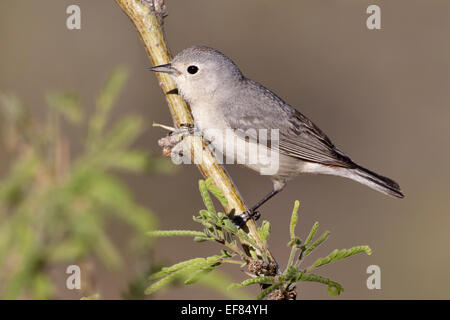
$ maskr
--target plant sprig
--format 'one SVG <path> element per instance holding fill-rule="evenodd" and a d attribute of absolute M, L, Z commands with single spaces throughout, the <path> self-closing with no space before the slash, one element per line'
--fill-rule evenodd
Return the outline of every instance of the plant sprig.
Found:
<path fill-rule="evenodd" d="M 337 282 L 317 274 L 309 272 L 317 268 L 362 252 L 371 255 L 371 249 L 367 246 L 358 246 L 347 249 L 335 250 L 325 257 L 317 259 L 313 264 L 306 268 L 300 268 L 303 260 L 328 239 L 330 232 L 326 231 L 314 241 L 319 226 L 318 222 L 314 223 L 308 235 L 304 241 L 294 233 L 299 219 L 299 201 L 295 202 L 289 227 L 289 239 L 288 246 L 292 249 L 285 269 L 282 273 L 264 257 L 253 256 L 254 260 L 250 259 L 241 248 L 242 243 L 250 243 L 254 248 L 259 249 L 258 244 L 234 224 L 230 217 L 221 212 L 217 212 L 210 194 L 221 202 L 226 201 L 219 188 L 209 180 L 199 180 L 199 189 L 206 209 L 200 210 L 199 215 L 192 218 L 203 226 L 203 231 L 180 230 L 164 231 L 153 231 L 146 233 L 153 237 L 184 236 L 192 236 L 196 242 L 212 241 L 225 246 L 220 255 L 203 258 L 195 258 L 164 268 L 150 277 L 151 281 L 159 279 L 148 287 L 146 293 L 150 294 L 168 285 L 177 279 L 183 278 L 185 284 L 193 284 L 225 263 L 236 263 L 243 267 L 247 265 L 249 278 L 239 283 L 232 283 L 228 288 L 246 287 L 254 284 L 261 286 L 262 290 L 256 298 L 260 299 L 277 298 L 287 298 L 291 297 L 297 283 L 306 281 L 320 283 L 326 285 L 330 296 L 336 296 L 343 292 L 344 288 Z M 265 243 L 270 235 L 270 225 L 269 221 L 263 221 L 258 231 L 261 238 Z"/>

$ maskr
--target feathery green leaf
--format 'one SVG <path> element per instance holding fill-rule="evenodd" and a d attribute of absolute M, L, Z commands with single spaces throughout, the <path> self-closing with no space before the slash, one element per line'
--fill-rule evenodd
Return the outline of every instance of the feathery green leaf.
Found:
<path fill-rule="evenodd" d="M 164 237 L 183 236 L 197 237 L 210 238 L 203 232 L 187 230 L 159 230 L 155 231 L 151 231 L 147 232 L 147 235 L 151 237 Z"/>
<path fill-rule="evenodd" d="M 298 220 L 298 211 L 300 203 L 297 199 L 295 202 L 293 211 L 291 216 L 290 227 L 290 234 L 291 240 L 294 240 L 296 238 L 295 233 L 295 228 L 297 224 Z"/>
<path fill-rule="evenodd" d="M 270 235 L 271 226 L 269 221 L 265 220 L 264 220 L 261 225 L 258 229 L 258 233 L 262 240 L 266 242 Z"/>
<path fill-rule="evenodd" d="M 193 273 L 192 277 L 185 281 L 192 283 L 198 280 L 201 275 L 196 271 L 206 269 L 219 262 L 220 256 L 214 256 L 206 258 L 197 258 L 182 262 L 167 268 L 164 268 L 159 272 L 151 276 L 150 281 L 157 278 L 164 277 L 151 285 L 145 290 L 145 294 L 149 295 L 167 286 L 176 279 L 188 276 Z M 196 274 L 196 279 L 192 278 Z"/>
<path fill-rule="evenodd" d="M 193 284 L 197 282 L 202 278 L 211 272 L 216 268 L 221 265 L 220 261 L 219 263 L 215 263 L 207 266 L 194 272 L 186 279 L 184 283 L 187 285 Z"/>
<path fill-rule="evenodd" d="M 366 252 L 366 254 L 371 255 L 371 250 L 369 246 L 356 246 L 349 249 L 345 249 L 337 250 L 337 249 L 332 252 L 327 256 L 326 257 L 317 259 L 315 263 L 306 269 L 308 270 L 308 271 L 313 269 L 336 261 L 345 258 L 362 252 Z"/>
<path fill-rule="evenodd" d="M 223 220 L 223 227 L 228 231 L 234 234 L 237 234 L 239 231 L 237 227 L 230 219 L 225 219 L 227 220 Z"/>
<path fill-rule="evenodd" d="M 304 246 L 307 247 L 316 233 L 318 229 L 319 225 L 319 223 L 317 222 L 315 222 L 306 240 L 305 241 Z"/>
<path fill-rule="evenodd" d="M 212 213 L 216 213 L 213 203 L 209 194 L 209 192 L 206 184 L 204 180 L 199 180 L 199 189 L 204 203 L 208 211 Z"/>
<path fill-rule="evenodd" d="M 240 229 L 239 229 L 236 234 L 239 238 L 244 240 L 245 241 L 249 243 L 256 249 L 260 251 L 262 251 L 261 249 L 254 239 L 249 237 L 245 232 Z"/>
<path fill-rule="evenodd" d="M 219 255 L 209 257 L 205 258 L 196 258 L 180 262 L 169 267 L 163 267 L 160 271 L 153 274 L 149 277 L 149 280 L 154 280 L 182 270 L 184 270 L 187 272 L 195 270 L 200 269 L 207 266 L 212 265 L 218 262 L 222 259 Z"/>
<path fill-rule="evenodd" d="M 263 299 L 269 294 L 280 287 L 283 283 L 282 282 L 278 282 L 265 289 L 257 296 L 257 300 L 261 300 Z"/>
<path fill-rule="evenodd" d="M 336 296 L 340 294 L 344 289 L 340 284 L 327 278 L 323 277 L 319 275 L 307 273 L 299 273 L 294 280 L 294 282 L 305 281 L 316 282 L 320 283 L 325 284 L 328 286 L 328 291 L 330 296 Z"/>
<path fill-rule="evenodd" d="M 240 283 L 234 283 L 229 286 L 228 289 L 231 289 L 239 287 L 247 286 L 255 284 L 273 284 L 275 280 L 275 278 L 271 276 L 260 276 L 262 277 L 258 277 L 247 279 L 245 280 Z"/>
<path fill-rule="evenodd" d="M 185 269 L 181 269 L 167 275 L 158 281 L 149 286 L 145 291 L 145 295 L 149 295 L 167 286 L 172 282 L 178 278 L 181 277 L 183 272 L 185 272 Z"/>
<path fill-rule="evenodd" d="M 222 205 L 222 206 L 227 207 L 228 205 L 228 201 L 226 197 L 224 195 L 222 191 L 219 187 L 214 184 L 212 178 L 208 178 L 205 182 L 206 185 L 208 190 L 219 200 Z"/>
<path fill-rule="evenodd" d="M 329 230 L 328 232 L 327 230 L 325 233 L 310 246 L 305 250 L 304 255 L 305 256 L 307 256 L 309 254 L 316 248 L 326 240 L 330 234 Z"/>
<path fill-rule="evenodd" d="M 204 261 L 204 258 L 196 258 L 192 259 L 180 262 L 169 267 L 164 267 L 159 271 L 151 275 L 150 274 L 149 280 L 153 280 L 162 277 L 179 270 L 191 266 L 189 265 L 193 265 L 201 263 Z"/>

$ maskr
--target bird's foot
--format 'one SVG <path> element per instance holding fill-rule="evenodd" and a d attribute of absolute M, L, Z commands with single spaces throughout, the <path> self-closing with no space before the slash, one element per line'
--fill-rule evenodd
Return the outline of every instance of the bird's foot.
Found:
<path fill-rule="evenodd" d="M 245 225 L 248 220 L 253 219 L 256 221 L 260 218 L 261 215 L 260 215 L 259 211 L 248 209 L 240 215 L 237 215 L 232 217 L 232 221 L 240 228 L 241 228 Z"/>
<path fill-rule="evenodd" d="M 182 128 L 191 128 L 191 129 L 195 128 L 195 125 L 190 123 L 181 123 L 179 126 Z"/>
<path fill-rule="evenodd" d="M 186 123 L 181 123 L 178 128 L 176 128 L 160 124 L 154 123 L 153 126 L 160 127 L 170 132 L 166 137 L 159 139 L 158 143 L 163 149 L 163 155 L 170 157 L 175 153 L 177 157 L 183 157 L 183 148 L 181 143 L 184 139 L 189 136 L 203 136 L 200 130 L 196 128 L 194 124 Z M 206 145 L 210 144 L 206 141 Z"/>
<path fill-rule="evenodd" d="M 202 137 L 204 141 L 206 146 L 209 146 L 212 142 L 212 140 L 207 139 L 199 129 L 193 124 L 185 123 L 180 123 L 180 128 L 175 130 L 176 131 L 172 131 L 169 135 L 172 135 L 181 134 L 181 140 L 188 136 L 198 136 Z"/>
<path fill-rule="evenodd" d="M 180 127 L 174 130 L 169 133 L 170 136 L 181 135 L 181 141 L 184 137 L 188 136 L 193 135 L 201 135 L 200 131 L 196 128 L 194 124 L 187 123 L 183 123 L 178 126 Z"/>

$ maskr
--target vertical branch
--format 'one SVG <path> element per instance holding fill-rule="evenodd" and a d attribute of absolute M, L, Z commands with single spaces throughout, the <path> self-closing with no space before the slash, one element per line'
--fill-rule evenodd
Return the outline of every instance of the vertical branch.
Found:
<path fill-rule="evenodd" d="M 168 64 L 171 60 L 171 56 L 166 43 L 162 26 L 164 16 L 166 16 L 165 6 L 163 0 L 116 0 L 123 10 L 133 22 L 144 44 L 148 55 L 154 65 Z M 219 163 L 209 148 L 203 147 L 200 151 L 201 161 L 197 165 L 200 171 L 205 178 L 211 178 L 217 186 L 221 188 L 228 201 L 228 205 L 224 209 L 229 213 L 233 208 L 238 215 L 246 210 L 244 203 L 237 189 L 225 170 Z M 156 73 L 159 83 L 165 95 L 173 120 L 175 126 L 179 128 L 181 124 L 193 124 L 193 119 L 188 106 L 184 100 L 178 95 L 169 93 L 177 87 L 169 75 L 162 73 Z M 245 231 L 263 248 L 263 252 L 258 252 L 259 255 L 266 256 L 269 260 L 274 261 L 267 247 L 259 236 L 255 222 L 251 219 L 246 222 Z M 193 139 L 185 139 L 192 144 Z M 201 143 L 205 146 L 204 142 Z"/>

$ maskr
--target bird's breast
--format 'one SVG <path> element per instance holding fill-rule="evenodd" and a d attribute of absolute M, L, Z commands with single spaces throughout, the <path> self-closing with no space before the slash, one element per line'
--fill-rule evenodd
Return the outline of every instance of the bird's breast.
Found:
<path fill-rule="evenodd" d="M 195 124 L 197 129 L 201 132 L 205 139 L 210 142 L 215 149 L 220 152 L 224 152 L 223 146 L 226 144 L 227 134 L 230 128 L 228 126 L 221 112 L 218 108 L 213 107 L 213 103 L 204 103 L 200 104 L 199 103 L 191 105 L 191 108 L 194 119 Z"/>
<path fill-rule="evenodd" d="M 203 131 L 212 129 L 225 130 L 227 127 L 225 120 L 221 111 L 219 108 L 214 107 L 212 102 L 210 103 L 198 103 L 191 105 L 191 108 L 196 126 L 199 130 Z"/>

